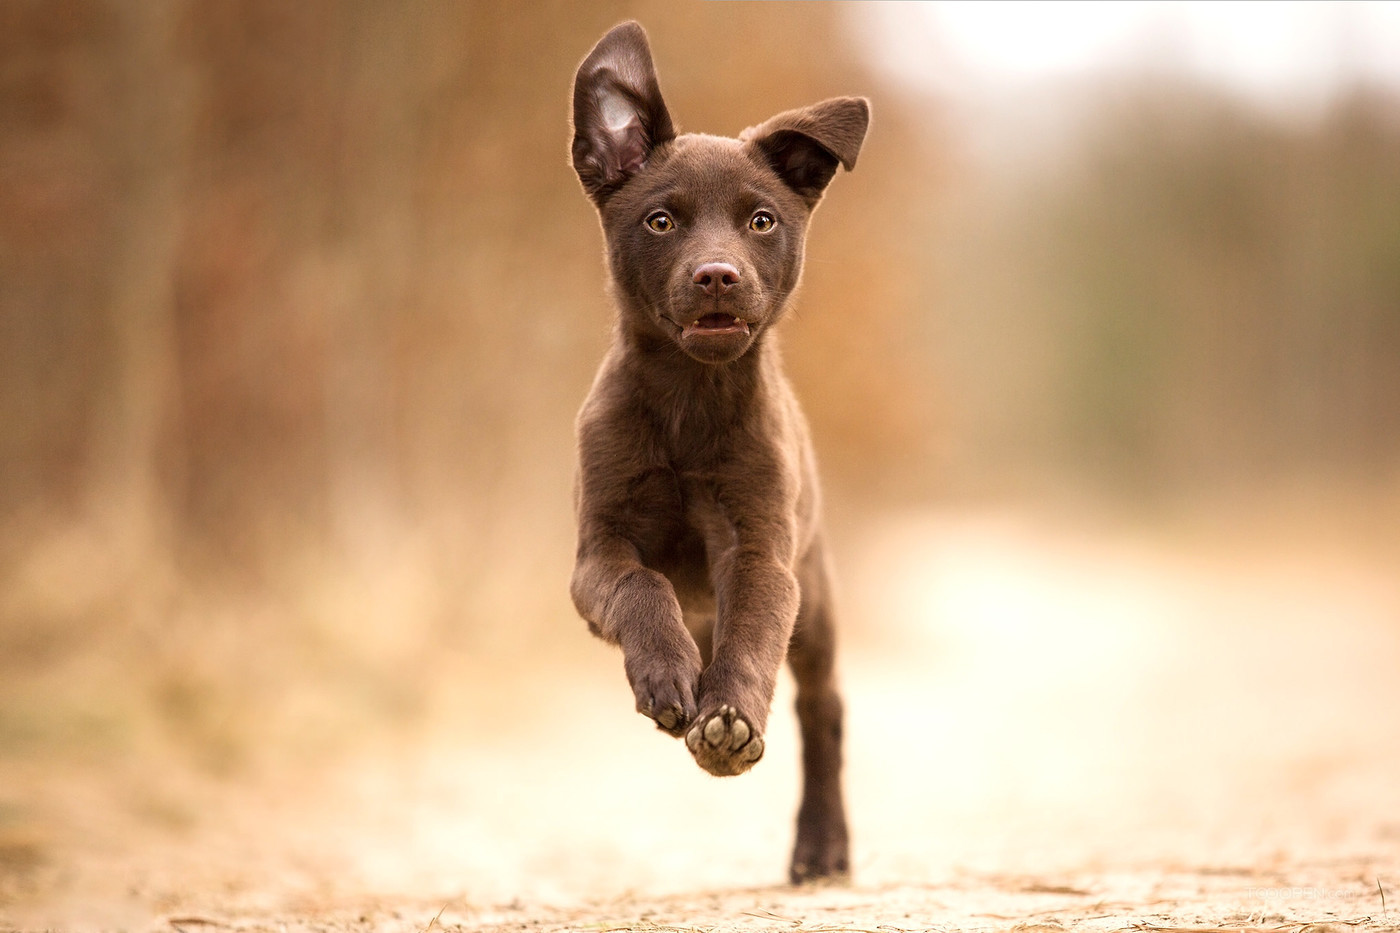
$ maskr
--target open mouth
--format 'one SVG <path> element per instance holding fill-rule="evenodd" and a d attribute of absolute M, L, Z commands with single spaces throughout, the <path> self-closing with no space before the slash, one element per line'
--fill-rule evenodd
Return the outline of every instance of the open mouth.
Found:
<path fill-rule="evenodd" d="M 720 313 L 707 314 L 684 326 L 682 330 L 682 337 L 739 334 L 749 334 L 749 325 L 747 321 L 732 315 Z"/>

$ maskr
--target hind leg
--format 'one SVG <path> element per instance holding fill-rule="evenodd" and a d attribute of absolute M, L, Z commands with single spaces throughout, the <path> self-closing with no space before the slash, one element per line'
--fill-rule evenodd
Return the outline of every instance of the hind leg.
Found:
<path fill-rule="evenodd" d="M 794 883 L 849 873 L 848 837 L 841 784 L 843 707 L 834 678 L 835 636 L 831 611 L 827 567 L 818 542 L 806 558 L 800 575 L 802 598 L 788 657 L 797 685 L 796 707 L 802 743 L 803 786 L 789 879 Z"/>

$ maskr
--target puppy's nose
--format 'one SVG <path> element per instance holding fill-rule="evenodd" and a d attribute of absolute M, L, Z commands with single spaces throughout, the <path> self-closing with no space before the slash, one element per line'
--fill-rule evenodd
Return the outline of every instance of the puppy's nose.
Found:
<path fill-rule="evenodd" d="M 740 274 L 737 268 L 730 264 L 716 262 L 703 264 L 695 270 L 693 278 L 694 284 L 699 287 L 707 294 L 713 296 L 723 295 L 740 282 Z"/>

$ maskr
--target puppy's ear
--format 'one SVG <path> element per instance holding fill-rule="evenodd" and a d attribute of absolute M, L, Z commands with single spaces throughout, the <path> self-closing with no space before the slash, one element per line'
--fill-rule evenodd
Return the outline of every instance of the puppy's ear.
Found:
<path fill-rule="evenodd" d="M 762 124 L 744 131 L 739 137 L 761 155 L 786 184 L 805 199 L 810 207 L 815 207 L 840 164 L 849 171 L 853 169 L 869 124 L 870 110 L 868 101 L 863 98 L 842 97 L 829 99 L 807 107 L 778 114 Z"/>
<path fill-rule="evenodd" d="M 637 22 L 625 22 L 606 33 L 579 67 L 574 84 L 572 162 L 586 192 L 600 207 L 614 191 L 645 166 L 655 148 L 674 139 L 675 130 L 659 89 L 645 32 Z"/>

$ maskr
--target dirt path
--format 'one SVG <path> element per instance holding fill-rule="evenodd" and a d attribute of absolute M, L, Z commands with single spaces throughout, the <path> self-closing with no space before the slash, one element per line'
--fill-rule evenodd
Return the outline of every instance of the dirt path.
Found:
<path fill-rule="evenodd" d="M 1110 930 L 1188 927 L 1400 929 L 1400 585 L 1385 553 L 1327 541 L 1243 547 L 1049 531 L 1014 520 L 985 516 L 890 523 L 861 541 L 847 561 L 849 790 L 854 838 L 855 883 L 797 891 L 782 885 L 795 801 L 795 728 L 786 691 L 779 697 L 764 763 L 741 780 L 711 780 L 632 713 L 617 657 L 585 642 L 574 660 L 546 671 L 481 672 L 459 684 L 460 706 L 408 735 L 376 736 L 334 761 L 275 759 L 235 778 L 202 776 L 136 755 L 92 770 L 31 755 L 0 759 L 0 928 L 171 930 L 525 930 Z"/>
<path fill-rule="evenodd" d="M 203 916 L 171 917 L 168 927 L 185 931 L 232 929 L 248 931 L 351 930 L 421 931 L 425 929 L 552 932 L 569 930 L 718 931 L 890 931 L 1013 930 L 1019 933 L 1053 933 L 1069 929 L 1092 931 L 1281 930 L 1288 933 L 1395 930 L 1397 921 L 1382 909 L 1378 891 L 1344 880 L 1351 874 L 1335 865 L 1309 872 L 1313 878 L 1333 878 L 1338 885 L 1297 886 L 1282 882 L 1280 874 L 1239 869 L 1200 873 L 1159 871 L 1079 878 L 1084 888 L 1019 877 L 963 877 L 940 884 L 869 887 L 859 885 L 806 889 L 783 887 L 726 890 L 660 898 L 625 897 L 570 907 L 510 905 L 479 909 L 450 902 L 435 906 L 430 902 L 368 905 L 354 910 L 326 910 L 296 915 L 245 916 L 232 920 Z"/>

